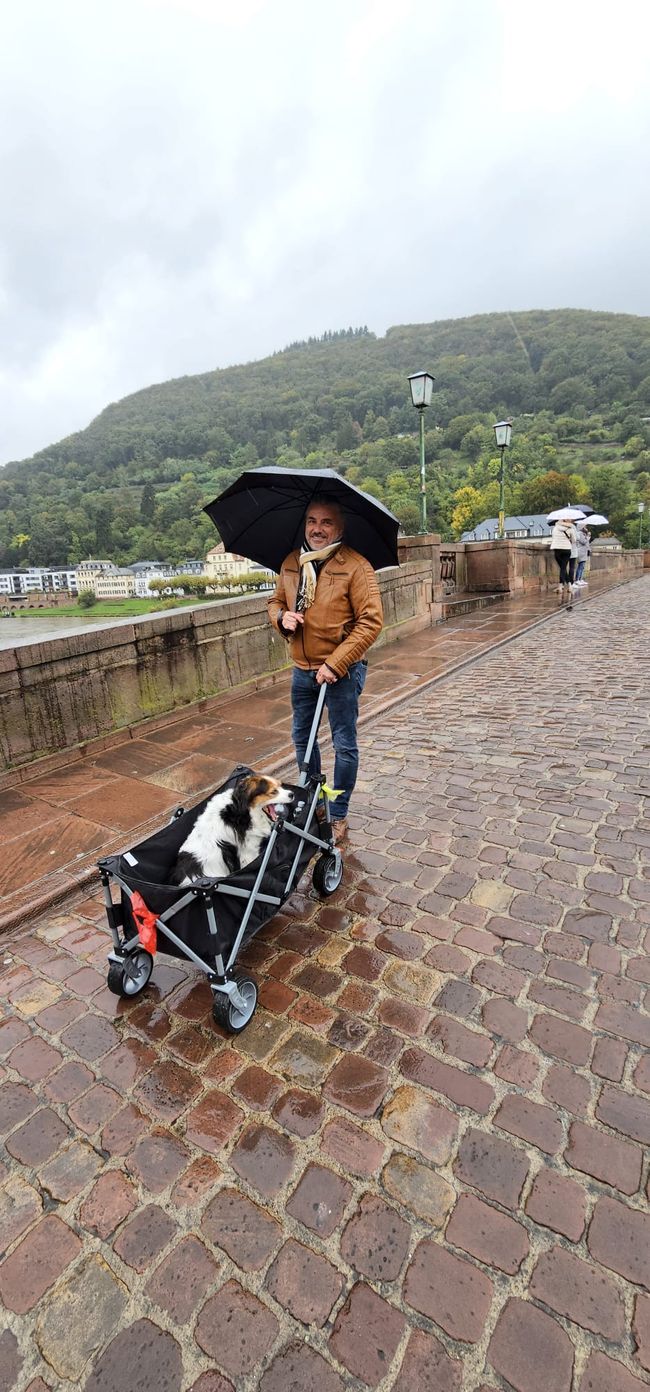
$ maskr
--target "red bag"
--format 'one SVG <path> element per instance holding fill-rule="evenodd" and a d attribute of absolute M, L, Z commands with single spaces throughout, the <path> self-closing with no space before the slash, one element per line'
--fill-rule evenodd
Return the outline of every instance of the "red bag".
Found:
<path fill-rule="evenodd" d="M 149 910 L 141 895 L 136 891 L 133 895 L 131 901 L 131 908 L 138 932 L 138 936 L 143 948 L 153 956 L 157 953 L 157 944 L 156 914 Z"/>

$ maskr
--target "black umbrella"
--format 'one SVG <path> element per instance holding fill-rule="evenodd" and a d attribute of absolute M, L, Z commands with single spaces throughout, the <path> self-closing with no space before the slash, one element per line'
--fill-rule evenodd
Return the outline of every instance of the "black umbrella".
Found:
<path fill-rule="evenodd" d="M 239 554 L 278 572 L 286 556 L 301 545 L 304 539 L 304 520 L 306 509 L 317 495 L 323 494 L 340 504 L 345 520 L 345 541 L 368 560 L 375 570 L 398 565 L 397 543 L 398 519 L 376 499 L 349 483 L 333 470 L 298 470 L 275 467 L 267 467 L 245 472 L 227 489 L 203 509 L 214 523 L 228 552 Z"/>

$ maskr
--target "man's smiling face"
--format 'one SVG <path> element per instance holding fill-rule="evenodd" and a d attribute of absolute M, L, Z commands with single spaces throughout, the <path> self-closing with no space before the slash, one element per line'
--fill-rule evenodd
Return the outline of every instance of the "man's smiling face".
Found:
<path fill-rule="evenodd" d="M 310 549 L 317 550 L 330 545 L 341 538 L 343 531 L 343 519 L 340 510 L 333 504 L 319 504 L 315 503 L 308 508 L 305 519 L 305 536 Z"/>

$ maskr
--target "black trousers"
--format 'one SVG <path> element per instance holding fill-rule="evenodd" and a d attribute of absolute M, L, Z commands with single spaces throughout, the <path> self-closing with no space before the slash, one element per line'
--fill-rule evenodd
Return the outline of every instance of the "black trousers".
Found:
<path fill-rule="evenodd" d="M 576 565 L 576 559 L 572 558 L 569 549 L 558 549 L 553 549 L 553 554 L 559 567 L 561 584 L 566 584 L 573 583 L 575 575 Z"/>

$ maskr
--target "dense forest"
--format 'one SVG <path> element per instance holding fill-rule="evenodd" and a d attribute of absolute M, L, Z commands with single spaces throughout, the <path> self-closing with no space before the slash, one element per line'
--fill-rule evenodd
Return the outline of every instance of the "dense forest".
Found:
<path fill-rule="evenodd" d="M 449 539 L 498 509 L 498 462 L 492 423 L 506 416 L 513 420 L 512 444 L 507 453 L 507 512 L 542 512 L 568 501 L 587 501 L 606 513 L 626 546 L 639 543 L 638 501 L 650 504 L 650 318 L 562 309 L 498 314 L 390 329 L 382 339 L 364 328 L 343 330 L 295 344 L 259 362 L 175 380 L 145 389 L 105 409 L 85 430 L 0 471 L 0 566 L 74 564 L 92 554 L 124 564 L 143 559 L 182 560 L 203 555 L 218 537 L 200 508 L 246 468 L 275 463 L 298 467 L 333 467 L 392 507 L 406 532 L 419 530 L 418 416 L 410 402 L 407 374 L 425 368 L 435 375 L 434 398 L 425 418 L 429 526 Z"/>

